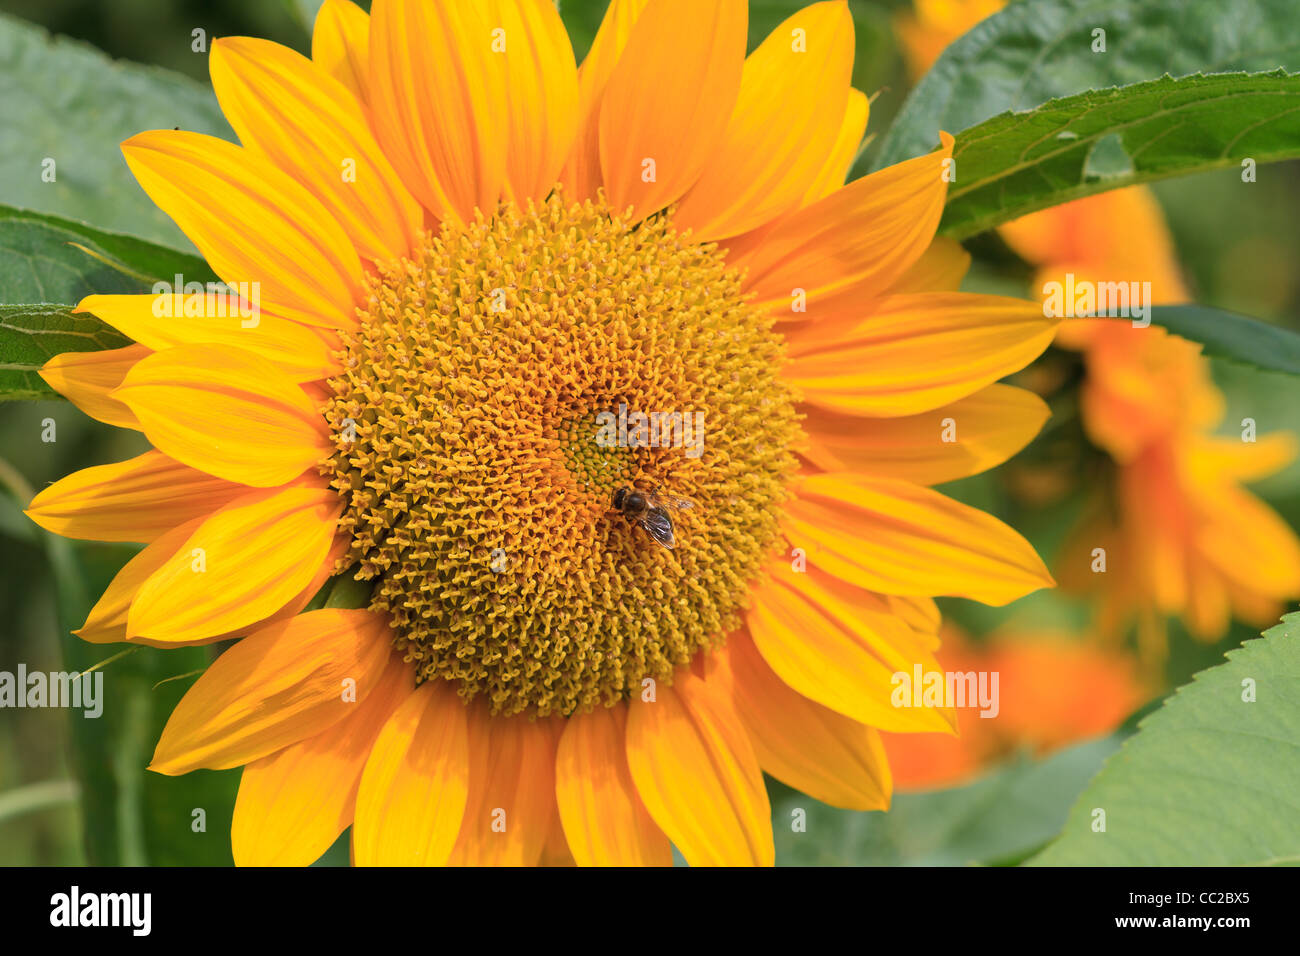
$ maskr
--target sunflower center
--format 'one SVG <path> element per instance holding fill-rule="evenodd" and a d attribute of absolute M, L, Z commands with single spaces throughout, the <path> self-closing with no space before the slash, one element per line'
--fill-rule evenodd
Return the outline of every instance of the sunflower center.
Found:
<path fill-rule="evenodd" d="M 794 461 L 790 448 L 799 430 L 792 396 L 777 376 L 782 348 L 769 319 L 742 298 L 738 275 L 713 246 L 695 245 L 663 216 L 633 225 L 598 203 L 567 205 L 555 195 L 526 209 L 505 204 L 493 218 L 439 228 L 412 257 L 381 267 L 372 278 L 359 329 L 343 336 L 344 362 L 326 412 L 338 449 L 322 467 L 346 503 L 341 525 L 353 538 L 342 566 L 375 583 L 370 605 L 391 618 L 395 643 L 423 680 L 454 680 L 465 698 L 485 695 L 494 713 L 572 714 L 640 695 L 645 679 L 664 681 L 735 627 L 749 587 L 776 541 L 778 511 Z M 613 508 L 615 493 L 626 486 L 694 500 L 695 509 L 671 512 L 676 548 L 658 545 L 643 526 Z"/>

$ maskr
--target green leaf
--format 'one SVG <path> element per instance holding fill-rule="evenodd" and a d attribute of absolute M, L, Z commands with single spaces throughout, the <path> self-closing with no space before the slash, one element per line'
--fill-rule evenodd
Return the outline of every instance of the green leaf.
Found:
<path fill-rule="evenodd" d="M 959 134 L 953 152 L 955 180 L 950 188 L 940 231 L 954 238 L 966 238 L 1033 211 L 1126 185 L 1240 165 L 1247 158 L 1261 164 L 1300 156 L 1300 76 L 1277 72 L 1266 74 L 1220 74 L 1161 79 L 1117 89 L 1091 91 L 1048 103 L 1031 112 L 1003 114 Z"/>
<path fill-rule="evenodd" d="M 76 302 L 93 291 L 123 293 L 140 291 L 143 282 L 119 266 L 114 267 L 101 249 L 71 232 L 36 221 L 11 218 L 0 220 L 0 294 L 5 302 L 32 303 L 61 303 Z"/>
<path fill-rule="evenodd" d="M 218 278 L 201 257 L 131 236 L 102 230 L 84 222 L 29 210 L 0 205 L 0 234 L 28 231 L 53 237 L 73 248 L 60 250 L 58 268 L 64 268 L 66 263 L 77 263 L 86 270 L 96 269 L 96 263 L 85 261 L 86 249 L 99 257 L 99 264 L 109 263 L 118 272 L 136 278 L 142 289 L 157 281 L 173 281 L 175 275 L 182 274 L 187 281 L 210 282 Z M 0 301 L 47 301 L 76 302 L 78 297 L 55 298 L 20 299 L 18 290 L 10 286 L 0 277 Z M 87 292 L 113 292 L 85 280 L 74 288 L 85 288 Z M 0 276 L 4 269 L 3 252 L 0 250 Z"/>
<path fill-rule="evenodd" d="M 1199 72 L 1262 72 L 1280 67 L 1300 72 L 1300 22 L 1292 0 L 1066 0 L 1029 0 L 1011 4 L 949 45 L 911 93 L 882 143 L 872 168 L 877 169 L 925 153 L 937 142 L 940 128 L 956 135 L 1005 111 L 1024 111 L 1082 91 L 1125 86 L 1168 74 L 1177 78 Z M 1105 30 L 1105 52 L 1093 52 L 1096 29 Z"/>
<path fill-rule="evenodd" d="M 1119 747 L 1117 739 L 1103 738 L 1064 750 L 1038 762 L 1025 760 L 957 789 L 895 795 L 889 813 L 868 813 L 834 809 L 791 790 L 773 800 L 773 826 L 779 865 L 926 865 L 947 866 L 1012 861 L 1037 848 L 1058 832 L 1070 805 L 1105 759 Z M 792 824 L 795 809 L 806 810 L 806 832 L 794 832 Z"/>
<path fill-rule="evenodd" d="M 87 45 L 62 37 L 52 38 L 46 31 L 8 16 L 0 16 L 0 102 L 4 103 L 4 123 L 0 125 L 0 204 L 92 221 L 104 227 L 189 250 L 193 247 L 168 217 L 151 202 L 132 177 L 118 148 L 122 141 L 143 130 L 177 127 L 234 139 L 209 87 L 165 70 L 117 62 Z M 52 182 L 46 181 L 50 168 L 48 160 L 54 161 Z"/>
<path fill-rule="evenodd" d="M 1300 333 L 1225 311 L 1193 305 L 1155 306 L 1151 311 L 1151 322 L 1177 335 L 1203 345 L 1204 355 L 1248 364 L 1262 370 L 1300 375 Z"/>
<path fill-rule="evenodd" d="M 93 316 L 71 313 L 71 306 L 48 304 L 0 306 L 0 400 L 53 398 L 58 396 L 36 373 L 48 359 L 64 352 L 92 351 L 117 348 L 130 344 L 130 340 Z"/>
<path fill-rule="evenodd" d="M 1300 614 L 1292 613 L 1263 636 L 1227 653 L 1228 661 L 1196 675 L 1191 683 L 1178 689 L 1113 756 L 1075 804 L 1060 838 L 1029 862 L 1035 865 L 1219 866 L 1300 863 L 1300 693 Z M 1092 831 L 1096 809 L 1105 811 L 1105 832 Z"/>
<path fill-rule="evenodd" d="M 106 232 L 76 221 L 0 206 L 0 301 L 19 304 L 0 305 L 0 400 L 58 397 L 35 373 L 48 359 L 63 352 L 111 349 L 130 344 L 130 340 L 88 314 L 72 315 L 74 304 L 90 293 L 139 293 L 148 291 L 156 280 L 172 281 L 178 273 L 187 281 L 209 282 L 216 278 L 202 259 L 135 238 Z"/>

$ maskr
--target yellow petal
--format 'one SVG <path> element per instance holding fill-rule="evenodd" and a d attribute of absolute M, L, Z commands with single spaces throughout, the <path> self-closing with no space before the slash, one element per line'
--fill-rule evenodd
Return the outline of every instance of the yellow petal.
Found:
<path fill-rule="evenodd" d="M 578 91 L 577 70 L 570 40 L 555 4 L 549 0 L 489 0 L 491 23 L 503 31 L 504 53 L 494 54 L 504 65 L 509 111 L 503 119 L 509 126 L 505 197 L 517 201 L 545 198 L 554 188 L 576 134 L 578 115 Z"/>
<path fill-rule="evenodd" d="M 678 671 L 673 686 L 658 686 L 654 702 L 635 699 L 630 705 L 626 741 L 629 768 L 639 794 L 653 820 L 664 831 L 692 866 L 729 865 L 773 865 L 774 853 L 769 804 L 758 761 L 744 727 L 728 695 L 685 669 Z"/>
<path fill-rule="evenodd" d="M 377 138 L 405 184 L 436 218 L 471 218 L 475 209 L 494 212 L 504 184 L 510 128 L 504 120 L 509 114 L 505 68 L 493 45 L 503 39 L 489 16 L 489 5 L 472 0 L 445 0 L 436 4 L 415 0 L 388 0 L 372 10 L 370 96 L 371 122 Z"/>
<path fill-rule="evenodd" d="M 336 336 L 325 330 L 316 330 L 263 311 L 246 318 L 239 313 L 240 300 L 223 294 L 207 296 L 196 302 L 183 295 L 167 293 L 159 295 L 92 295 L 81 300 L 75 311 L 92 313 L 150 350 L 158 351 L 184 344 L 222 344 L 236 346 L 270 361 L 293 381 L 299 383 L 323 379 L 338 373 L 339 367 L 332 353 L 340 348 Z M 186 306 L 203 311 L 202 315 L 185 315 Z"/>
<path fill-rule="evenodd" d="M 822 170 L 843 126 L 854 57 L 854 29 L 847 3 L 837 0 L 825 0 L 802 9 L 782 22 L 745 61 L 739 95 L 724 134 L 694 186 L 683 197 L 673 218 L 679 228 L 690 227 L 696 239 L 703 241 L 738 235 L 796 208 Z"/>
<path fill-rule="evenodd" d="M 159 130 L 137 134 L 121 145 L 128 165 L 145 192 L 197 246 L 217 274 L 229 285 L 259 282 L 260 301 L 272 314 L 320 326 L 340 328 L 355 326 L 354 303 L 361 299 L 362 268 L 351 241 L 338 223 L 308 190 L 262 155 L 210 136 L 176 130 Z"/>
<path fill-rule="evenodd" d="M 386 722 L 364 768 L 357 797 L 353 835 L 354 864 L 360 866 L 444 865 L 452 850 L 464 816 L 469 788 L 469 751 L 465 705 L 448 683 L 438 681 L 422 683 Z"/>
<path fill-rule="evenodd" d="M 214 40 L 210 63 L 212 83 L 224 114 L 246 148 L 262 154 L 308 189 L 346 233 L 360 256 L 384 262 L 406 255 L 419 238 L 424 211 L 404 186 L 373 136 L 356 99 L 322 67 L 282 45 L 255 38 L 235 37 Z"/>
<path fill-rule="evenodd" d="M 206 520 L 141 587 L 130 609 L 128 635 L 172 642 L 194 641 L 252 624 L 279 610 L 314 579 L 330 551 L 341 503 L 334 490 L 303 485 L 250 493 L 231 502 Z"/>
<path fill-rule="evenodd" d="M 672 866 L 671 847 L 667 837 L 655 826 L 638 795 L 628 768 L 625 743 L 627 714 L 625 707 L 618 706 L 568 718 L 559 744 L 556 765 L 556 794 L 567 843 L 579 865 L 598 866 Z"/>
<path fill-rule="evenodd" d="M 805 408 L 803 425 L 810 443 L 804 455 L 821 470 L 861 472 L 931 485 L 969 476 L 999 465 L 1026 446 L 1037 434 L 1050 414 L 1047 404 L 1028 390 L 997 384 L 955 402 L 921 414 L 889 418 L 874 418 L 843 414 L 814 407 Z"/>
<path fill-rule="evenodd" d="M 369 77 L 369 43 L 370 21 L 368 14 L 349 0 L 325 0 L 318 12 L 313 31 L 311 50 L 312 59 L 343 85 L 363 104 L 367 101 Z"/>
<path fill-rule="evenodd" d="M 880 295 L 920 258 L 933 239 L 947 194 L 942 174 L 943 162 L 951 157 L 953 137 L 941 132 L 941 149 L 860 178 L 815 203 L 785 217 L 757 243 L 722 243 L 731 247 L 728 263 L 748 270 L 744 286 L 756 293 L 756 300 L 782 317 L 802 317 L 791 309 L 793 290 L 802 289 L 807 295 L 807 320 L 846 313 L 861 315 L 863 304 Z"/>
<path fill-rule="evenodd" d="M 256 487 L 272 487 L 292 480 L 331 452 L 324 420 L 304 391 L 266 360 L 241 349 L 224 345 L 187 345 L 152 354 L 135 365 L 112 395 L 134 411 L 151 443 L 168 456 L 217 477 Z"/>
<path fill-rule="evenodd" d="M 850 89 L 837 138 L 829 152 L 821 170 L 811 183 L 800 204 L 806 206 L 829 195 L 844 185 L 861 145 L 868 124 L 869 100 L 865 93 L 855 89 Z"/>
<path fill-rule="evenodd" d="M 788 336 L 791 359 L 782 374 L 802 392 L 805 401 L 839 412 L 863 415 L 892 416 L 913 415 L 962 398 L 1027 365 L 1050 345 L 1058 320 L 1044 316 L 1040 305 L 1017 299 L 969 293 L 923 293 L 889 296 L 872 304 L 868 317 L 848 315 L 807 323 Z"/>
<path fill-rule="evenodd" d="M 163 731 L 149 769 L 172 776 L 200 768 L 221 769 L 249 763 L 325 730 L 347 716 L 378 687 L 392 653 L 386 619 L 367 610 L 321 609 L 264 627 L 225 651 L 200 677 L 180 701 Z M 355 704 L 345 692 L 350 688 L 355 692 Z"/>
<path fill-rule="evenodd" d="M 970 266 L 971 257 L 959 242 L 943 236 L 936 236 L 925 251 L 887 290 L 892 294 L 948 291 L 953 292 L 958 290 Z"/>
<path fill-rule="evenodd" d="M 717 149 L 738 96 L 745 55 L 747 12 L 745 0 L 653 0 L 643 11 L 604 90 L 598 123 L 602 177 L 610 205 L 620 212 L 631 205 L 637 218 L 648 216 L 677 200 L 693 185 Z"/>
<path fill-rule="evenodd" d="M 929 650 L 935 650 L 939 644 L 937 636 L 941 623 L 941 614 L 935 601 L 931 597 L 886 595 L 885 599 L 895 614 L 911 628 L 916 636 L 925 638 L 924 645 Z"/>
<path fill-rule="evenodd" d="M 459 838 L 449 861 L 452 865 L 533 866 L 539 863 L 556 811 L 555 769 L 556 721 L 513 717 L 490 717 L 483 706 L 469 711 L 471 760 L 470 791 Z"/>
<path fill-rule="evenodd" d="M 775 675 L 757 651 L 747 633 L 730 637 L 726 650 L 735 674 L 736 705 L 763 769 L 794 788 L 830 805 L 858 810 L 876 810 L 889 808 L 892 785 L 888 762 L 877 731 L 841 715 L 793 691 Z"/>
<path fill-rule="evenodd" d="M 150 354 L 150 350 L 140 345 L 131 345 L 119 349 L 99 351 L 65 353 L 52 357 L 41 369 L 39 374 L 46 383 L 87 415 L 97 420 L 117 427 L 137 429 L 141 427 L 135 415 L 119 400 L 109 396 L 120 385 L 127 372 L 140 360 Z"/>
<path fill-rule="evenodd" d="M 1054 582 L 1032 547 L 1016 532 L 992 516 L 926 488 L 905 481 L 841 473 L 811 475 L 797 483 L 797 498 L 786 506 L 785 532 L 791 543 L 805 548 L 817 566 L 855 585 L 888 594 L 963 596 L 999 607 Z"/>
<path fill-rule="evenodd" d="M 1299 443 L 1295 435 L 1289 432 L 1277 432 L 1259 436 L 1252 443 L 1235 438 L 1220 438 L 1207 436 L 1188 446 L 1186 450 L 1188 468 L 1198 481 L 1208 486 L 1221 481 L 1252 482 L 1269 476 L 1281 470 L 1296 458 Z"/>
<path fill-rule="evenodd" d="M 90 612 L 83 626 L 75 632 L 82 640 L 97 644 L 122 642 L 126 640 L 128 614 L 131 604 L 143 583 L 171 559 L 202 523 L 204 519 L 196 518 L 164 533 L 126 563 L 112 580 Z"/>
<path fill-rule="evenodd" d="M 776 675 L 794 691 L 857 722 L 891 732 L 945 732 L 955 727 L 955 716 L 947 709 L 924 707 L 896 707 L 892 700 L 896 674 L 912 675 L 917 664 L 925 674 L 940 669 L 934 657 L 879 596 L 839 580 L 815 566 L 797 573 L 785 565 L 773 564 L 773 581 L 756 592 L 746 621 L 755 646 Z"/>
<path fill-rule="evenodd" d="M 1300 540 L 1293 529 L 1268 505 L 1243 488 L 1220 488 L 1214 497 L 1214 520 L 1199 531 L 1196 542 L 1200 553 L 1226 577 L 1241 586 L 1279 600 L 1290 600 L 1300 593 Z"/>
<path fill-rule="evenodd" d="M 183 648 L 239 639 L 269 624 L 296 617 L 312 600 L 329 579 L 334 577 L 334 567 L 346 554 L 351 538 L 345 535 L 336 535 L 328 555 L 307 586 L 290 598 L 276 611 L 256 620 L 221 633 L 207 633 L 192 640 L 154 640 L 150 637 L 126 637 L 127 614 L 142 584 L 170 558 L 174 557 L 178 550 L 203 523 L 201 519 L 181 526 L 186 532 L 174 538 L 170 531 L 146 549 L 157 547 L 147 567 L 132 575 L 134 582 L 125 593 L 119 594 L 114 603 L 113 636 L 101 640 L 86 636 L 87 626 L 76 632 L 82 639 L 102 643 L 106 640 L 121 641 L 161 649 Z M 91 612 L 91 619 L 100 610 L 97 604 Z M 101 605 L 109 599 L 106 592 Z M 127 575 L 124 567 L 119 577 Z"/>
<path fill-rule="evenodd" d="M 338 535 L 326 559 L 308 584 L 276 611 L 256 621 L 219 633 L 208 633 L 191 640 L 156 640 L 145 637 L 126 637 L 129 609 L 140 588 L 151 575 L 177 554 L 180 548 L 203 523 L 203 519 L 196 519 L 162 535 L 124 566 L 91 612 L 82 628 L 74 633 L 92 643 L 123 642 L 167 649 L 183 646 L 198 646 L 244 637 L 250 630 L 294 617 L 302 611 L 333 574 L 334 565 L 347 553 L 350 537 Z"/>
<path fill-rule="evenodd" d="M 630 36 L 635 22 L 649 0 L 612 0 L 606 10 L 599 29 L 579 72 L 578 130 L 570 155 L 561 175 L 566 197 L 573 201 L 595 199 L 601 183 L 599 144 L 599 116 L 604 90 Z"/>
<path fill-rule="evenodd" d="M 65 537 L 93 540 L 149 542 L 178 525 L 213 512 L 248 489 L 189 468 L 154 450 L 127 461 L 83 469 L 42 490 L 32 501 L 26 513 L 42 528 Z"/>
<path fill-rule="evenodd" d="M 413 691 L 414 670 L 392 652 L 374 690 L 352 706 L 352 712 L 325 730 L 247 765 L 242 772 L 231 829 L 231 843 L 236 866 L 307 866 L 320 857 L 352 821 L 361 774 L 382 727 Z"/>

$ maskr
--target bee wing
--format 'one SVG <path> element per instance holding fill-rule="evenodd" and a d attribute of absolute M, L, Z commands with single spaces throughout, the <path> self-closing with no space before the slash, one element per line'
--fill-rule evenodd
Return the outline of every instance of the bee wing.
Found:
<path fill-rule="evenodd" d="M 697 507 L 696 503 L 691 499 L 685 497 L 655 493 L 647 493 L 646 498 L 651 505 L 667 508 L 673 508 L 679 510 L 691 510 Z"/>
<path fill-rule="evenodd" d="M 667 548 L 672 549 L 675 544 L 673 526 L 667 513 L 662 510 L 652 508 L 640 519 L 640 523 L 656 542 Z"/>

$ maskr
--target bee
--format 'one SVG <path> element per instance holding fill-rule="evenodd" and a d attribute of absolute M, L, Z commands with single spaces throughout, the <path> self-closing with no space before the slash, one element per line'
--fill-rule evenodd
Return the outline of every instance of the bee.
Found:
<path fill-rule="evenodd" d="M 688 498 L 658 494 L 654 489 L 644 491 L 631 486 L 625 486 L 618 489 L 613 495 L 613 508 L 629 520 L 645 529 L 652 539 L 665 548 L 672 549 L 675 545 L 674 528 L 670 510 L 691 510 L 696 504 Z"/>

